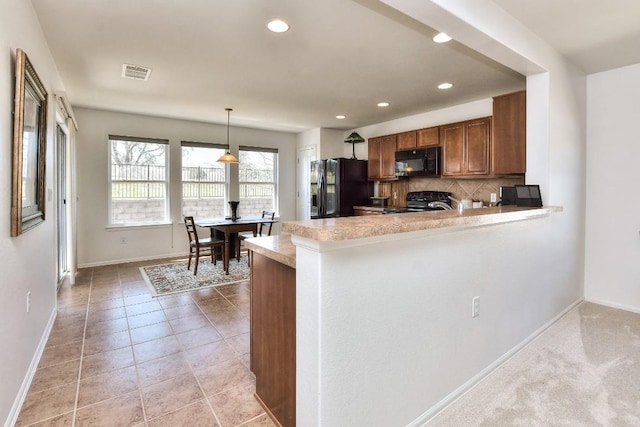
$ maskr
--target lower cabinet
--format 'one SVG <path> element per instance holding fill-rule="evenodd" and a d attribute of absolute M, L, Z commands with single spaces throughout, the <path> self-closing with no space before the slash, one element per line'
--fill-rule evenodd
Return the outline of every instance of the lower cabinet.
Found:
<path fill-rule="evenodd" d="M 491 128 L 491 117 L 484 118 L 446 125 L 440 127 L 440 141 L 442 145 L 442 153 L 443 159 L 442 163 L 443 175 L 450 176 L 488 175 L 490 171 L 489 155 Z"/>
<path fill-rule="evenodd" d="M 354 215 L 356 216 L 373 215 L 380 215 L 384 214 L 384 208 L 372 207 L 366 207 L 354 206 Z"/>
<path fill-rule="evenodd" d="M 284 427 L 296 426 L 296 270 L 288 266 L 256 252 L 251 253 L 251 297 L 250 336 L 251 350 L 250 357 L 251 369 L 256 378 L 256 389 L 255 396 L 272 419 Z"/>

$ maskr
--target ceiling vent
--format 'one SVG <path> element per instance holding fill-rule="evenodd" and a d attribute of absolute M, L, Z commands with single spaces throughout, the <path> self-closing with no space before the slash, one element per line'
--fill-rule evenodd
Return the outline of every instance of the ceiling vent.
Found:
<path fill-rule="evenodd" d="M 122 73 L 122 77 L 127 78 L 146 81 L 148 80 L 151 72 L 150 68 L 128 64 L 123 64 Z"/>

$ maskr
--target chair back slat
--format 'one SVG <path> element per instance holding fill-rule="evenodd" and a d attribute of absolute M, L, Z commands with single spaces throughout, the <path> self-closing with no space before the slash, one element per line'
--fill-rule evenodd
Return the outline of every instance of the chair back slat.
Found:
<path fill-rule="evenodd" d="M 195 224 L 193 216 L 185 216 L 184 219 L 186 229 L 189 237 L 189 241 L 191 242 L 193 241 L 197 243 L 198 242 L 198 238 Z"/>
<path fill-rule="evenodd" d="M 259 224 L 258 233 L 259 236 L 264 236 L 263 232 L 265 224 L 266 225 L 268 225 L 268 230 L 266 235 L 269 236 L 271 235 L 273 224 L 273 222 L 272 222 L 268 224 L 261 223 Z M 261 218 L 265 219 L 269 219 L 273 221 L 275 217 L 275 212 L 273 211 L 262 211 L 262 215 Z"/>

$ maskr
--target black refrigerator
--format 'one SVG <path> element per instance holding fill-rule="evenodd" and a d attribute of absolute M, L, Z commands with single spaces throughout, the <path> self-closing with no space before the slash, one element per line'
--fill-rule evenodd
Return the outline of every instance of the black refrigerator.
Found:
<path fill-rule="evenodd" d="M 311 161 L 310 181 L 311 207 L 311 219 L 350 216 L 354 215 L 353 206 L 368 205 L 372 194 L 373 186 L 368 180 L 367 160 L 337 158 Z"/>

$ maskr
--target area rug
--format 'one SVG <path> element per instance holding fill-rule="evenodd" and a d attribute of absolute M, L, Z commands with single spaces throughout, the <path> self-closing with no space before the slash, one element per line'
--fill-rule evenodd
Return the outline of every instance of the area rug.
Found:
<path fill-rule="evenodd" d="M 210 258 L 201 258 L 199 263 L 197 276 L 193 274 L 193 260 L 191 270 L 187 270 L 187 259 L 174 262 L 150 266 L 140 267 L 141 273 L 151 292 L 154 297 L 223 285 L 235 283 L 249 279 L 249 269 L 246 254 L 238 261 L 234 259 L 230 260 L 228 276 L 224 274 L 222 261 L 218 261 L 216 265 L 212 265 Z"/>

